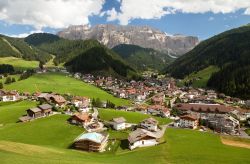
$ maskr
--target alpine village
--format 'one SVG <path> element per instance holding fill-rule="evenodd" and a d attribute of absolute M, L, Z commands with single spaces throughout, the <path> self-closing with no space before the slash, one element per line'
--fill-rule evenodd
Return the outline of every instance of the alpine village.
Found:
<path fill-rule="evenodd" d="M 149 26 L 106 24 L 90 25 L 71 25 L 54 33 L 44 32 L 33 33 L 23 37 L 0 35 L 0 163 L 33 163 L 37 164 L 48 163 L 108 163 L 138 163 L 219 163 L 250 163 L 250 25 L 245 25 L 225 31 L 209 38 L 202 40 L 197 37 L 178 34 L 170 36 L 161 30 Z"/>

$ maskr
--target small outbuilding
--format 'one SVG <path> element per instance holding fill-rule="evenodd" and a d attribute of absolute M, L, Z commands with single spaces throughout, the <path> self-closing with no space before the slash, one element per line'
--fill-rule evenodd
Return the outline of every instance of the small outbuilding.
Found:
<path fill-rule="evenodd" d="M 48 104 L 45 104 L 37 106 L 41 109 L 44 116 L 50 116 L 48 115 L 52 114 L 52 106 Z"/>
<path fill-rule="evenodd" d="M 144 129 L 151 131 L 157 131 L 158 129 L 158 121 L 155 119 L 151 117 L 149 118 L 148 118 L 144 120 L 141 122 L 140 122 L 139 126 Z"/>
<path fill-rule="evenodd" d="M 36 108 L 31 108 L 27 110 L 27 113 L 29 117 L 36 118 L 42 117 L 42 110 L 40 108 L 34 107 Z"/>
<path fill-rule="evenodd" d="M 119 118 L 113 118 L 112 120 L 113 124 L 113 128 L 116 130 L 122 130 L 126 128 L 125 121 L 126 123 L 126 119 L 122 117 L 117 117 Z"/>

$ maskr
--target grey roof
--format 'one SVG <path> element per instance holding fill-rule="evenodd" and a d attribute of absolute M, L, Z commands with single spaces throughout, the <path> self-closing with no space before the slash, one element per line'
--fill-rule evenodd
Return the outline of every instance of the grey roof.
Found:
<path fill-rule="evenodd" d="M 155 119 L 151 117 L 146 119 L 145 119 L 140 123 L 152 124 L 153 125 L 157 125 L 158 123 L 159 122 Z"/>
<path fill-rule="evenodd" d="M 36 107 L 34 108 L 30 108 L 29 110 L 33 111 L 35 114 L 37 112 L 41 112 L 41 109 Z"/>
<path fill-rule="evenodd" d="M 157 135 L 151 132 L 144 129 L 141 129 L 139 128 L 129 134 L 128 141 L 131 143 L 133 143 L 147 136 L 149 136 L 157 139 L 158 138 L 159 138 Z"/>
<path fill-rule="evenodd" d="M 119 117 L 117 118 L 113 118 L 113 122 L 118 123 L 122 123 L 126 122 L 126 119 L 123 117 Z"/>
<path fill-rule="evenodd" d="M 28 116 L 23 116 L 18 119 L 23 122 L 31 120 L 32 118 Z"/>
<path fill-rule="evenodd" d="M 50 109 L 52 109 L 52 106 L 48 104 L 45 104 L 37 106 L 43 110 Z"/>
<path fill-rule="evenodd" d="M 48 93 L 42 93 L 37 97 L 42 98 L 44 98 L 48 96 L 50 94 Z"/>

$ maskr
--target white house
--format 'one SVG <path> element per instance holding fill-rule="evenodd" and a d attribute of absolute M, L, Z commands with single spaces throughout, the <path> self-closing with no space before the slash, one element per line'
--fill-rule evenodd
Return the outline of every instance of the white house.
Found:
<path fill-rule="evenodd" d="M 144 120 L 141 122 L 140 123 L 140 127 L 141 127 L 147 130 L 152 131 L 157 131 L 158 129 L 158 121 L 151 117 L 149 118 L 148 118 Z"/>
<path fill-rule="evenodd" d="M 180 117 L 180 121 L 179 123 L 180 127 L 187 128 L 189 128 L 196 129 L 198 125 L 198 118 L 196 116 L 192 115 L 185 115 Z"/>
<path fill-rule="evenodd" d="M 89 112 L 90 108 L 90 104 L 91 100 L 89 98 L 85 97 L 76 96 L 72 101 L 72 103 L 76 106 L 74 107 L 78 107 L 80 112 Z"/>
<path fill-rule="evenodd" d="M 121 117 L 117 118 L 113 118 L 112 122 L 113 120 L 113 128 L 116 130 L 122 130 L 126 128 L 125 124 L 126 120 L 125 118 Z"/>
<path fill-rule="evenodd" d="M 8 92 L 2 91 L 0 95 L 0 101 L 6 102 L 11 101 L 17 101 L 18 99 L 19 94 L 17 92 L 13 91 Z"/>
<path fill-rule="evenodd" d="M 131 150 L 136 148 L 139 147 L 153 146 L 158 144 L 159 143 L 158 141 L 159 139 L 157 135 L 151 132 L 144 129 L 142 129 L 138 128 L 138 129 L 130 133 L 128 138 L 129 144 L 129 149 L 131 149 Z"/>

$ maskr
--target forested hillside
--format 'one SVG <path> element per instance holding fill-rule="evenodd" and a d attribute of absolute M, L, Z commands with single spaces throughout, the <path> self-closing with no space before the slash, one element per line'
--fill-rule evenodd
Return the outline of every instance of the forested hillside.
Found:
<path fill-rule="evenodd" d="M 55 55 L 54 63 L 57 64 L 64 63 L 67 68 L 71 71 L 76 72 L 93 73 L 102 72 L 106 72 L 106 74 L 111 74 L 118 75 L 126 77 L 130 76 L 137 76 L 136 71 L 129 66 L 121 57 L 114 52 L 103 45 L 101 45 L 98 41 L 94 40 L 84 40 L 86 41 L 78 40 L 70 40 L 59 38 L 58 36 L 51 34 L 46 34 L 33 34 L 24 39 L 26 42 L 38 48 L 43 51 L 45 51 L 51 54 Z"/>
<path fill-rule="evenodd" d="M 135 68 L 139 70 L 146 70 L 150 68 L 150 69 L 161 70 L 167 65 L 173 61 L 174 59 L 169 56 L 168 55 L 168 54 L 163 53 L 150 48 L 144 48 L 135 45 L 121 44 L 111 49 L 114 51 L 118 54 L 125 60 Z"/>
<path fill-rule="evenodd" d="M 209 80 L 208 86 L 230 95 L 245 98 L 250 98 L 250 91 L 249 87 L 250 83 L 250 73 L 249 75 L 250 67 L 250 26 L 244 26 L 239 28 L 230 30 L 220 34 L 202 42 L 195 48 L 191 51 L 182 57 L 181 57 L 167 67 L 167 72 L 173 76 L 177 78 L 183 78 L 191 73 L 199 71 L 212 65 L 219 67 L 220 69 L 218 72 L 213 74 Z"/>
<path fill-rule="evenodd" d="M 39 61 L 46 62 L 51 59 L 51 55 L 48 53 L 40 50 L 32 46 L 31 46 L 25 42 L 24 41 L 23 39 L 19 38 L 13 38 L 1 35 L 0 36 L 0 57 L 9 57 L 11 56 L 25 59 L 26 60 L 35 60 Z"/>

